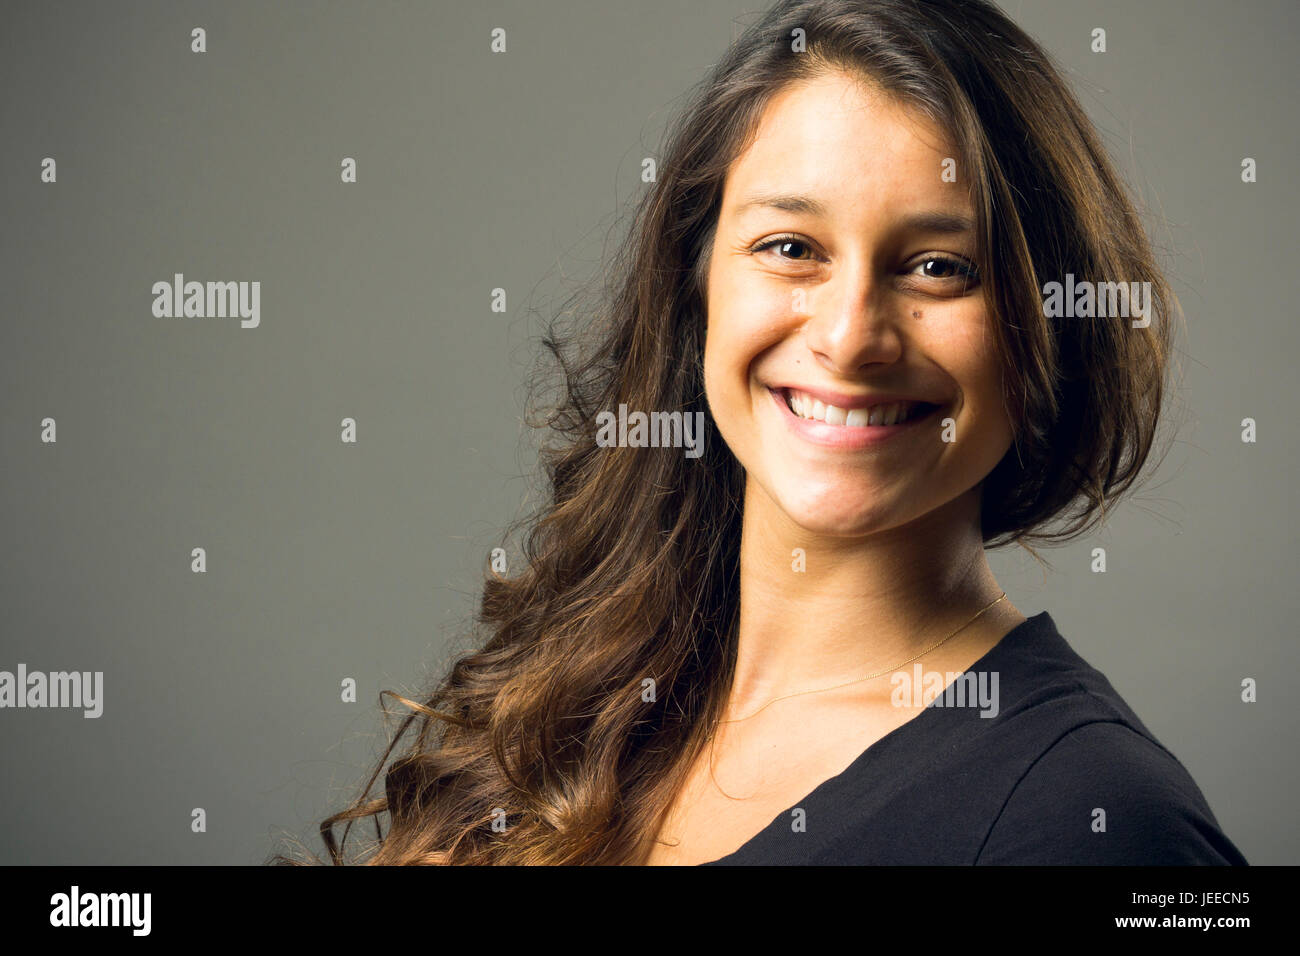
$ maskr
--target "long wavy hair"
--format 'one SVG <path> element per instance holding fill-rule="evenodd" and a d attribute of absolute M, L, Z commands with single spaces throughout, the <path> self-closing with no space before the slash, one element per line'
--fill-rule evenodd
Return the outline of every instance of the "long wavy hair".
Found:
<path fill-rule="evenodd" d="M 547 496 L 527 520 L 523 567 L 509 578 L 486 571 L 473 652 L 460 657 L 422 702 L 393 694 L 409 711 L 355 803 L 320 824 L 332 863 L 353 862 L 343 850 L 354 822 L 371 819 L 376 832 L 355 863 L 629 864 L 645 861 L 669 806 L 724 706 L 736 654 L 743 472 L 713 424 L 704 392 L 705 277 L 727 169 L 751 140 L 765 106 L 782 87 L 832 69 L 853 71 L 936 123 L 951 139 L 975 199 L 982 285 L 996 326 L 1015 441 L 983 483 L 982 518 L 985 547 L 1069 540 L 1090 530 L 1135 479 L 1151 452 L 1165 384 L 1173 303 L 1130 199 L 1076 98 L 1038 44 L 985 0 L 790 0 L 774 5 L 735 41 L 668 133 L 657 180 L 642 198 L 596 307 L 565 331 L 556 320 L 543 339 L 545 359 L 563 378 L 558 400 L 537 418 Z M 704 412 L 704 455 L 697 459 L 655 448 L 599 447 L 594 439 L 596 415 L 624 403 L 633 409 Z M 1078 280 L 1151 282 L 1150 323 L 1045 318 L 1040 285 L 1070 273 Z M 382 797 L 370 791 L 412 726 L 419 732 L 387 769 Z"/>

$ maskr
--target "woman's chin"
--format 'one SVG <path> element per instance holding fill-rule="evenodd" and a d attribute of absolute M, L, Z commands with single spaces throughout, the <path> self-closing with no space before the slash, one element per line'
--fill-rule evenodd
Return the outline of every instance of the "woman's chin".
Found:
<path fill-rule="evenodd" d="M 781 501 L 781 506 L 788 519 L 807 532 L 834 537 L 856 537 L 882 530 L 897 523 L 896 507 L 888 502 L 868 500 L 858 491 L 847 495 L 795 496 Z"/>

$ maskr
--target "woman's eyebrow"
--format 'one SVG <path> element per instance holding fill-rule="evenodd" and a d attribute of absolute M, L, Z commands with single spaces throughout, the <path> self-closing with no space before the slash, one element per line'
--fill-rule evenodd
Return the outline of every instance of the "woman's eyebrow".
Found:
<path fill-rule="evenodd" d="M 756 207 L 769 207 L 792 213 L 803 213 L 815 216 L 827 217 L 828 213 L 827 207 L 819 201 L 810 197 L 793 194 L 769 194 L 755 196 L 740 204 L 735 211 L 737 215 Z"/>
<path fill-rule="evenodd" d="M 971 232 L 974 228 L 973 218 L 960 213 L 940 212 L 925 212 L 905 217 L 900 224 L 902 228 L 920 232 L 933 233 L 958 234 Z"/>
<path fill-rule="evenodd" d="M 973 218 L 961 213 L 935 211 L 914 214 L 903 218 L 899 223 L 900 228 L 912 231 L 947 234 L 963 234 L 974 230 Z M 752 197 L 741 203 L 736 210 L 737 216 L 758 207 L 773 208 L 787 212 L 804 214 L 826 218 L 829 214 L 828 207 L 820 201 L 807 196 L 795 194 L 766 194 Z"/>

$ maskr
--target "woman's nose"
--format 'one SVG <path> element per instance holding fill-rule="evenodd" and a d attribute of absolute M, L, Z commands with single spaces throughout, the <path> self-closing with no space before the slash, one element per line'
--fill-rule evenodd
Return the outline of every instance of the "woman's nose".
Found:
<path fill-rule="evenodd" d="M 897 307 L 884 284 L 868 265 L 845 268 L 824 282 L 811 289 L 804 289 L 802 308 L 807 317 L 802 332 L 805 342 L 820 364 L 828 370 L 847 377 L 858 376 L 864 368 L 874 365 L 886 365 L 896 361 L 902 352 L 903 338 L 895 313 Z"/>

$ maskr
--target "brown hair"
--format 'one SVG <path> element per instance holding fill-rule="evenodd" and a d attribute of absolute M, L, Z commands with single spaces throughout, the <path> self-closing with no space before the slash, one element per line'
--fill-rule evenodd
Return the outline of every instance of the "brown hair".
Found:
<path fill-rule="evenodd" d="M 1172 303 L 1132 204 L 1084 113 L 1041 47 L 985 0 L 794 0 L 776 4 L 733 44 L 670 133 L 657 180 L 642 199 L 601 305 L 566 332 L 555 322 L 542 342 L 563 375 L 560 399 L 540 423 L 553 441 L 541 454 L 549 492 L 524 541 L 525 567 L 513 578 L 487 575 L 478 616 L 482 648 L 459 658 L 423 704 L 394 694 L 410 710 L 355 803 L 321 823 L 331 860 L 339 864 L 354 820 L 373 819 L 376 838 L 362 858 L 369 863 L 636 863 L 645 859 L 669 805 L 726 699 L 736 648 L 742 472 L 710 418 L 703 387 L 704 275 L 727 169 L 748 142 L 767 103 L 785 85 L 829 69 L 852 70 L 928 117 L 950 134 L 975 198 L 980 244 L 977 263 L 997 330 L 1015 442 L 982 486 L 985 546 L 1070 539 L 1089 530 L 1136 477 L 1150 452 L 1162 401 Z M 601 448 L 593 440 L 595 415 L 618 405 L 705 413 L 704 457 L 639 447 Z M 1113 319 L 1047 319 L 1039 285 L 1069 274 L 1078 280 L 1151 282 L 1151 325 L 1141 329 Z M 384 796 L 367 798 L 394 748 L 418 718 L 416 739 L 386 772 Z M 807 49 L 793 49 L 800 29 Z"/>

